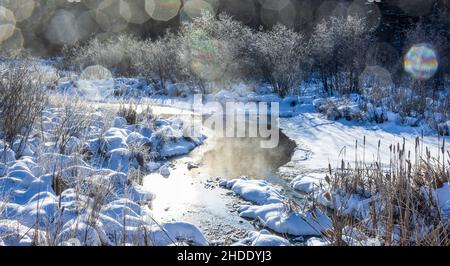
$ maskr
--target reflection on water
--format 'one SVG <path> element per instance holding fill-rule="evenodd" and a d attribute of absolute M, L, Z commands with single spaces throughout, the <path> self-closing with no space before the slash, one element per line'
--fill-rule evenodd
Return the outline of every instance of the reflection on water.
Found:
<path fill-rule="evenodd" d="M 237 229 L 242 230 L 252 230 L 254 226 L 231 211 L 233 211 L 234 198 L 228 195 L 229 190 L 217 189 L 217 177 L 231 179 L 244 175 L 254 179 L 267 179 L 271 182 L 286 186 L 286 182 L 281 180 L 276 173 L 279 167 L 289 162 L 295 150 L 295 143 L 289 139 L 280 131 L 279 136 L 279 145 L 272 149 L 265 149 L 260 147 L 261 138 L 253 138 L 247 137 L 237 138 L 218 137 L 211 134 L 213 130 L 209 130 L 208 138 L 205 144 L 197 148 L 187 156 L 183 156 L 172 161 L 171 174 L 168 178 L 164 178 L 158 173 L 150 174 L 144 178 L 144 187 L 154 193 L 156 197 L 152 203 L 153 214 L 158 221 L 183 220 L 197 225 L 211 238 L 222 238 L 230 232 Z M 198 168 L 188 169 L 188 162 L 198 162 Z"/>
<path fill-rule="evenodd" d="M 200 168 L 200 172 L 212 176 L 216 176 L 231 179 L 244 175 L 254 179 L 264 179 L 276 173 L 279 167 L 289 162 L 295 150 L 295 143 L 289 139 L 280 131 L 280 140 L 278 146 L 272 149 L 261 148 L 260 145 L 261 138 L 251 138 L 247 137 L 241 138 L 221 138 L 216 141 L 214 148 L 208 151 L 203 155 L 202 164 Z M 198 171 L 199 169 L 193 169 L 193 171 Z"/>

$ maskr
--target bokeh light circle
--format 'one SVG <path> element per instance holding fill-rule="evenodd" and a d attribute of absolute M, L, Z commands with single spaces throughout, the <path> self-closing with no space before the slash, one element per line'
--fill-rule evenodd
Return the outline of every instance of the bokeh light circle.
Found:
<path fill-rule="evenodd" d="M 35 4 L 34 0 L 2 0 L 0 3 L 3 6 L 7 8 L 13 12 L 15 16 L 15 21 L 19 22 L 23 21 L 29 18 L 32 14 L 34 10 L 36 4 Z"/>
<path fill-rule="evenodd" d="M 225 51 L 220 51 L 220 48 L 216 40 L 212 39 L 205 31 L 201 30 L 195 30 L 189 34 L 188 39 L 188 45 L 190 53 L 189 59 L 190 63 L 191 69 L 197 75 L 207 80 L 214 80 L 218 78 L 223 75 L 223 69 L 220 67 L 223 66 L 221 55 L 226 55 Z"/>
<path fill-rule="evenodd" d="M 184 5 L 181 11 L 181 16 L 186 16 L 191 19 L 202 16 L 203 13 L 207 13 L 211 15 L 215 15 L 215 10 L 213 6 L 209 3 L 207 1 L 201 0 L 188 0 Z"/>
<path fill-rule="evenodd" d="M 407 73 L 411 75 L 414 79 L 424 80 L 428 79 L 434 76 L 438 68 L 438 63 L 437 56 L 435 52 L 429 45 L 425 44 L 419 44 L 411 47 L 407 53 L 404 58 L 404 68 Z"/>
<path fill-rule="evenodd" d="M 369 30 L 372 31 L 376 30 L 379 26 L 381 22 L 381 12 L 377 4 L 371 3 L 369 3 L 363 0 L 356 0 L 348 7 L 347 14 L 350 16 L 362 18 L 364 18 L 367 25 L 366 25 Z"/>
<path fill-rule="evenodd" d="M 138 24 L 142 24 L 149 20 L 150 18 L 149 14 L 145 11 L 145 2 L 143 1 L 129 0 L 120 0 L 120 13 L 123 18 L 129 23 Z"/>
<path fill-rule="evenodd" d="M 24 44 L 24 38 L 22 33 L 20 29 L 16 28 L 11 36 L 6 40 L 0 44 L 0 53 L 12 55 L 20 53 L 22 51 Z"/>
<path fill-rule="evenodd" d="M 128 23 L 121 13 L 121 0 L 111 0 L 107 1 L 101 2 L 95 10 L 95 19 L 98 24 L 103 31 L 110 32 L 119 32 L 124 30 L 128 27 Z"/>
<path fill-rule="evenodd" d="M 366 66 L 366 67 L 359 77 L 359 85 L 361 86 L 361 90 L 367 95 L 373 99 L 379 97 L 381 98 L 375 100 L 381 100 L 381 99 L 385 94 L 389 89 L 394 87 L 394 85 L 391 74 L 388 70 L 380 66 L 376 65 L 374 66 Z M 385 91 L 384 95 L 382 91 Z"/>
<path fill-rule="evenodd" d="M 58 10 L 52 17 L 49 24 L 47 25 L 46 36 L 49 41 L 55 44 L 66 45 L 64 44 L 70 45 L 74 43 L 79 40 L 79 36 L 78 31 L 76 17 L 72 12 L 64 10 Z"/>
<path fill-rule="evenodd" d="M 114 81 L 113 74 L 106 68 L 100 65 L 94 65 L 88 67 L 84 69 L 79 78 L 78 83 L 78 87 L 80 91 L 81 95 L 89 98 L 95 100 L 101 100 L 110 93 L 114 86 Z"/>
<path fill-rule="evenodd" d="M 0 43 L 1 43 L 9 38 L 14 34 L 15 30 L 16 21 L 15 18 L 14 13 L 8 9 L 2 6 L 0 6 Z"/>
<path fill-rule="evenodd" d="M 145 0 L 145 9 L 148 14 L 153 20 L 162 21 L 167 21 L 175 17 L 178 13 L 181 7 L 181 1 L 179 0 Z"/>

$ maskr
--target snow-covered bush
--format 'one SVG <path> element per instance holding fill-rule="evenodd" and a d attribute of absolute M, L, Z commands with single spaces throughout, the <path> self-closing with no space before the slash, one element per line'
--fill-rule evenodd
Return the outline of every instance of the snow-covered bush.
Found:
<path fill-rule="evenodd" d="M 367 66 L 364 70 L 359 77 L 359 82 L 360 90 L 369 101 L 377 106 L 382 105 L 382 101 L 387 97 L 389 97 L 394 85 L 392 81 L 390 72 L 384 68 L 379 66 Z"/>
<path fill-rule="evenodd" d="M 135 59 L 134 53 L 140 49 L 142 45 L 142 42 L 132 35 L 119 35 L 103 40 L 97 37 L 92 39 L 85 45 L 76 45 L 72 47 L 66 47 L 63 52 L 64 54 L 64 67 L 69 68 L 74 67 L 78 68 L 77 70 L 81 71 L 87 67 L 94 65 L 100 65 L 115 73 L 123 75 L 135 74 L 136 72 L 134 59 Z"/>
<path fill-rule="evenodd" d="M 132 54 L 132 61 L 136 70 L 136 73 L 150 81 L 151 81 L 163 91 L 167 91 L 167 82 L 170 81 L 175 82 L 181 79 L 182 70 L 180 54 L 180 48 L 181 46 L 180 39 L 177 35 L 167 32 L 166 35 L 156 40 L 148 40 L 141 42 L 140 46 Z"/>
<path fill-rule="evenodd" d="M 353 120 L 358 121 L 362 120 L 364 117 L 364 113 L 361 109 L 357 102 L 344 98 L 337 98 L 332 97 L 325 99 L 316 99 L 313 103 L 317 110 L 322 113 L 325 114 L 328 119 L 333 120 L 338 120 L 343 118 L 349 121 Z"/>
<path fill-rule="evenodd" d="M 311 38 L 310 44 L 313 58 L 313 67 L 319 72 L 326 91 L 332 94 L 336 91 L 342 94 L 357 92 L 359 89 L 358 83 L 360 73 L 364 70 L 366 58 L 365 54 L 369 46 L 373 41 L 365 20 L 362 18 L 350 16 L 343 17 L 333 17 L 323 20 L 316 26 Z"/>
<path fill-rule="evenodd" d="M 278 94 L 284 96 L 297 87 L 300 83 L 302 79 L 302 71 L 305 71 L 308 60 L 308 48 L 304 37 L 300 34 L 292 30 L 281 24 L 277 24 L 270 31 L 261 31 L 255 34 L 253 55 L 254 64 L 261 74 L 263 79 L 267 79 Z"/>
<path fill-rule="evenodd" d="M 219 15 L 217 18 L 208 13 L 206 13 L 201 16 L 193 19 L 190 23 L 184 24 L 181 30 L 181 35 L 183 47 L 182 52 L 182 57 L 185 73 L 189 78 L 204 90 L 212 89 L 216 89 L 214 85 L 221 87 L 226 86 L 234 82 L 249 78 L 255 72 L 251 61 L 249 57 L 252 41 L 252 30 L 241 23 L 224 14 Z"/>
<path fill-rule="evenodd" d="M 138 120 L 137 104 L 130 102 L 129 101 L 128 105 L 122 104 L 119 109 L 118 114 L 120 117 L 125 119 L 124 123 L 125 122 L 131 125 L 138 123 L 137 118 Z M 122 123 L 117 121 L 116 127 L 123 127 L 125 124 Z"/>

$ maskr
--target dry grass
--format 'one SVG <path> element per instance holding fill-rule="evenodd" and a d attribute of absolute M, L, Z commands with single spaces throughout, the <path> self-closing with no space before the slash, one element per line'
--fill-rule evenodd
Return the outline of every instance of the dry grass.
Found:
<path fill-rule="evenodd" d="M 46 106 L 47 96 L 45 91 L 46 81 L 42 72 L 31 61 L 23 60 L 12 60 L 2 64 L 0 68 L 0 131 L 3 135 L 2 138 L 11 145 L 18 137 L 22 138 L 20 144 L 16 150 L 16 155 L 20 156 L 25 143 L 26 143 L 37 119 Z"/>
<path fill-rule="evenodd" d="M 126 120 L 129 125 L 132 125 L 137 124 L 138 120 L 138 110 L 137 112 L 138 106 L 139 105 L 132 102 L 127 103 L 129 104 L 125 104 L 121 103 L 119 108 L 118 115 L 126 119 Z"/>
<path fill-rule="evenodd" d="M 442 187 L 444 183 L 449 181 L 450 154 L 445 149 L 445 142 L 443 143 L 438 158 L 432 158 L 430 150 L 424 149 L 419 138 L 417 138 L 415 150 L 413 154 L 405 149 L 405 142 L 390 147 L 391 155 L 391 161 L 388 169 L 382 166 L 380 161 L 366 166 L 364 157 L 361 161 L 356 157 L 354 168 L 344 164 L 332 174 L 330 166 L 330 178 L 328 178 L 332 193 L 327 194 L 334 206 L 332 213 L 333 229 L 328 235 L 334 245 L 344 245 L 348 244 L 343 238 L 345 228 L 354 228 L 360 230 L 370 237 L 378 238 L 383 245 L 425 245 L 446 246 L 450 245 L 449 220 L 443 217 L 434 190 Z M 345 210 L 349 200 L 344 195 L 357 195 L 370 200 L 366 216 L 350 213 Z"/>

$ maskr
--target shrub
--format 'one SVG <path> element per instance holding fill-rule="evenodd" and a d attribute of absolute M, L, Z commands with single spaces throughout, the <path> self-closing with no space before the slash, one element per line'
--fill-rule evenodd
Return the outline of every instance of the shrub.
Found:
<path fill-rule="evenodd" d="M 20 156 L 31 133 L 36 120 L 41 114 L 46 105 L 47 98 L 45 87 L 48 82 L 44 78 L 43 73 L 30 60 L 14 60 L 3 63 L 0 73 L 0 131 L 5 141 L 11 145 L 17 137 L 21 136 L 19 147 L 15 155 Z"/>
<path fill-rule="evenodd" d="M 254 52 L 254 56 L 255 64 L 259 69 L 263 79 L 267 79 L 278 94 L 284 96 L 295 88 L 300 84 L 302 76 L 302 67 L 305 67 L 307 60 L 307 47 L 305 43 L 304 38 L 301 34 L 297 33 L 283 25 L 277 24 L 269 31 L 261 31 L 256 34 L 254 43 L 255 47 Z"/>
<path fill-rule="evenodd" d="M 203 14 L 201 17 L 194 18 L 192 22 L 183 25 L 181 32 L 181 37 L 183 46 L 182 53 L 182 61 L 184 66 L 185 74 L 191 78 L 202 88 L 206 90 L 207 83 L 212 83 L 219 86 L 225 86 L 229 85 L 233 82 L 245 79 L 254 73 L 249 51 L 251 47 L 252 37 L 252 30 L 241 23 L 224 14 L 219 15 L 217 18 L 209 14 Z"/>
<path fill-rule="evenodd" d="M 365 66 L 365 52 L 373 41 L 372 36 L 368 28 L 364 19 L 351 16 L 345 17 L 333 17 L 325 19 L 316 26 L 311 38 L 311 48 L 314 60 L 314 68 L 320 74 L 325 90 L 332 95 L 336 91 L 343 94 L 358 92 L 359 75 L 363 70 Z"/>
<path fill-rule="evenodd" d="M 137 110 L 138 104 L 135 104 L 131 102 L 128 105 L 128 106 L 125 104 L 121 104 L 120 109 L 119 107 L 118 115 L 124 118 L 126 118 L 125 119 L 129 125 L 135 125 L 138 121 L 138 114 Z"/>
<path fill-rule="evenodd" d="M 54 138 L 55 147 L 57 147 L 59 153 L 64 154 L 76 152 L 82 149 L 84 143 L 80 143 L 74 147 L 69 147 L 69 143 L 74 138 L 83 141 L 85 137 L 85 133 L 88 128 L 92 125 L 92 121 L 89 110 L 89 107 L 81 102 L 78 98 L 74 99 L 73 98 L 69 99 L 63 99 L 58 103 L 62 106 L 59 111 L 59 122 L 55 128 L 55 140 Z"/>
<path fill-rule="evenodd" d="M 72 47 L 65 47 L 63 50 L 65 60 L 64 65 L 68 67 L 76 66 L 80 72 L 81 71 L 88 66 L 96 65 L 100 65 L 119 75 L 131 75 L 136 73 L 134 62 L 132 60 L 135 58 L 134 53 L 141 47 L 142 43 L 139 39 L 131 35 L 121 35 L 102 40 L 97 37 L 92 39 L 85 45 L 76 45 Z"/>
<path fill-rule="evenodd" d="M 132 55 L 132 61 L 136 70 L 136 73 L 144 77 L 148 80 L 151 81 L 161 89 L 167 91 L 166 81 L 170 81 L 175 82 L 182 79 L 181 72 L 181 62 L 179 50 L 180 50 L 180 39 L 175 34 L 167 33 L 165 36 L 153 41 L 151 40 L 147 40 L 142 43 Z"/>

